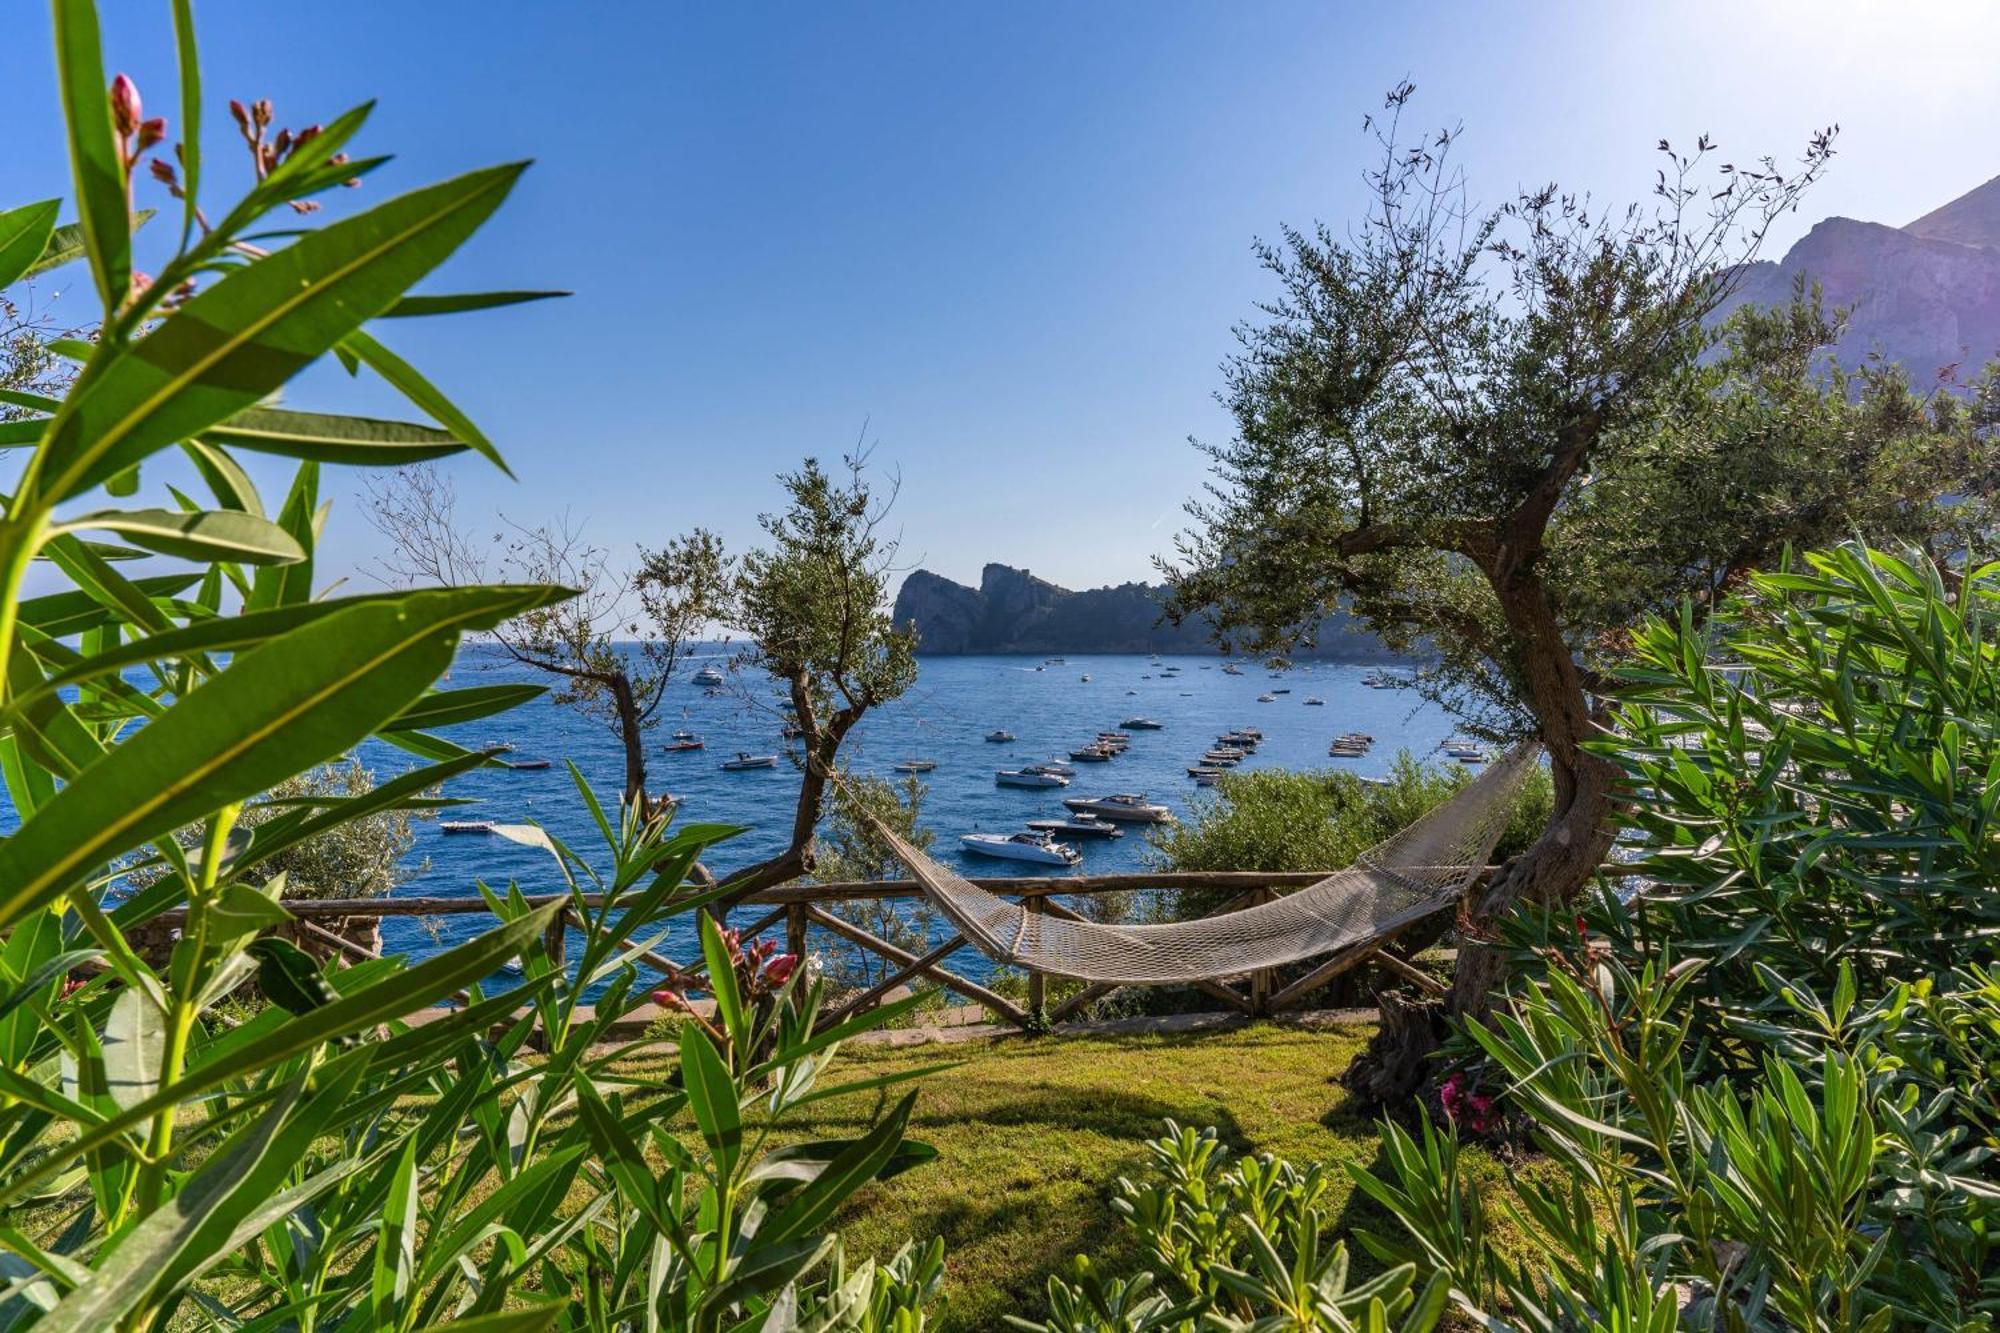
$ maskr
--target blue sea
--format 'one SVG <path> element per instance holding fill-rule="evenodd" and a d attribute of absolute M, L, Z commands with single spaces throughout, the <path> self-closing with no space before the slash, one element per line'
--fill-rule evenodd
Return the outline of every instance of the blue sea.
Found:
<path fill-rule="evenodd" d="M 966 832 L 1015 832 L 1027 819 L 1062 816 L 1062 797 L 1137 791 L 1183 816 L 1205 798 L 1185 772 L 1222 731 L 1249 725 L 1266 738 L 1241 769 L 1342 767 L 1369 776 L 1385 773 L 1400 748 L 1428 759 L 1456 727 L 1452 717 L 1408 690 L 1371 688 L 1361 683 L 1374 666 L 1317 662 L 1278 672 L 1245 662 L 1234 676 L 1214 656 L 1075 655 L 1058 664 L 1023 656 L 925 657 L 910 692 L 866 718 L 842 749 L 853 770 L 889 776 L 903 758 L 933 759 L 922 822 L 937 834 L 933 854 L 971 875 L 1030 875 L 1037 867 L 963 854 L 957 839 Z M 741 825 L 748 831 L 713 848 L 707 864 L 720 875 L 783 849 L 799 777 L 784 753 L 782 692 L 754 666 L 731 670 L 731 652 L 718 646 L 698 651 L 670 687 L 648 757 L 649 788 L 681 797 L 678 819 Z M 548 770 L 478 770 L 453 781 L 446 794 L 477 802 L 446 813 L 450 818 L 539 823 L 587 856 L 602 843 L 564 765 L 573 760 L 607 805 L 614 806 L 623 776 L 622 750 L 610 728 L 543 699 L 446 733 L 464 745 L 510 742 L 516 759 L 552 759 Z M 446 834 L 429 822 L 418 824 L 418 843 L 399 894 L 476 898 L 476 880 L 501 890 L 514 881 L 528 894 L 562 888 L 550 854 L 488 835 Z M 1133 731 L 1129 750 L 1107 764 L 1081 764 L 1069 790 L 996 787 L 995 770 L 1061 756 L 1137 715 L 1162 722 L 1158 731 Z M 491 922 L 482 914 L 437 918 L 429 925 L 398 917 L 385 921 L 385 947 L 421 955 L 470 936 Z M 463 648 L 451 674 L 451 686 L 547 680 L 486 644 Z M 1073 874 L 1143 870 L 1146 830 L 1130 826 L 1122 839 L 1080 841 L 1083 863 Z M 1328 758 L 1330 738 L 1351 730 L 1375 736 L 1372 753 L 1358 761 Z M 372 741 L 362 757 L 382 778 L 415 762 L 403 752 Z M 726 772 L 719 765 L 739 751 L 781 756 L 773 770 Z M 705 750 L 665 754 L 658 747 L 682 727 L 704 737 Z M 713 696 L 687 678 L 709 664 L 728 674 L 728 684 Z M 1000 728 L 1019 738 L 1001 745 L 983 739 Z M 667 952 L 685 957 L 691 940 L 670 939 Z M 961 957 L 971 975 L 986 970 Z"/>

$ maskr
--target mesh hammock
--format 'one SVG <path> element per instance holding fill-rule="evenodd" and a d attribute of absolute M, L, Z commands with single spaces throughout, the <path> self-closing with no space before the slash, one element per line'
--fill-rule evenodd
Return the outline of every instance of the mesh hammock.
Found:
<path fill-rule="evenodd" d="M 1400 832 L 1362 854 L 1352 866 L 1278 899 L 1215 917 L 1166 924 L 1111 925 L 1066 919 L 987 892 L 926 854 L 871 817 L 870 822 L 931 901 L 973 944 L 996 961 L 1091 982 L 1118 984 L 1175 984 L 1217 979 L 1328 954 L 1381 938 L 1458 900 L 1485 865 L 1505 828 L 1519 784 L 1535 764 L 1539 747 L 1530 741 L 1517 746 L 1460 791 Z"/>

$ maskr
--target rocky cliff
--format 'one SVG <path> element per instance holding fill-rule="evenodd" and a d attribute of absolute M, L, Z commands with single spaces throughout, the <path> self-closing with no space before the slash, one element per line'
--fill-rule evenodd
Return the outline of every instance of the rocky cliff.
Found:
<path fill-rule="evenodd" d="M 980 586 L 974 589 L 922 569 L 909 574 L 899 592 L 893 612 L 896 623 L 916 625 L 920 652 L 929 654 L 1014 653 L 1214 652 L 1214 647 L 1200 625 L 1173 626 L 1162 621 L 1162 589 L 1137 582 L 1082 591 L 1067 590 L 1022 570 L 995 563 L 984 566 Z M 1386 661 L 1393 657 L 1374 637 L 1354 631 L 1343 616 L 1323 627 L 1316 656 L 1349 660 Z"/>
<path fill-rule="evenodd" d="M 1873 354 L 1902 365 L 1916 388 L 1926 389 L 1946 367 L 1959 366 L 1961 379 L 1970 379 L 2000 351 L 2000 177 L 1902 227 L 1835 217 L 1820 222 L 1779 261 L 1754 263 L 1745 270 L 1731 306 L 1747 301 L 1777 305 L 1790 300 L 1795 279 L 1820 282 L 1828 305 L 1851 307 L 1849 327 L 1835 352 L 1844 365 L 1855 366 Z"/>

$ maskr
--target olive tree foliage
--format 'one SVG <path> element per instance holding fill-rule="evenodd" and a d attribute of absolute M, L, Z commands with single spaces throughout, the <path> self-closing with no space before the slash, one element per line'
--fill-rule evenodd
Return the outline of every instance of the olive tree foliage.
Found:
<path fill-rule="evenodd" d="M 878 829 L 885 827 L 920 850 L 931 847 L 935 832 L 919 826 L 927 785 L 913 775 L 895 779 L 844 772 L 829 788 L 827 811 L 814 844 L 814 879 L 823 884 L 902 879 L 906 873 Z M 925 897 L 907 899 L 861 898 L 830 905 L 830 912 L 895 945 L 921 954 L 930 948 L 937 915 Z M 885 979 L 892 967 L 882 956 L 835 937 L 826 941 L 833 953 L 820 959 L 820 971 L 834 990 L 863 988 Z"/>
<path fill-rule="evenodd" d="M 893 481 L 879 496 L 868 482 L 866 449 L 844 457 L 838 473 L 812 458 L 780 479 L 789 501 L 783 510 L 760 517 L 767 543 L 743 556 L 729 621 L 752 643 L 748 658 L 784 688 L 790 720 L 798 726 L 800 781 L 789 842 L 784 851 L 725 879 L 729 902 L 813 871 L 815 838 L 842 743 L 868 711 L 900 696 L 914 683 L 917 670 L 914 630 L 893 624 L 888 587 L 896 569 L 897 543 L 883 532 L 897 489 Z"/>
<path fill-rule="evenodd" d="M 500 517 L 483 543 L 460 514 L 451 477 L 438 467 L 422 465 L 367 479 L 365 497 L 371 522 L 390 542 L 379 562 L 382 575 L 398 586 L 427 583 L 455 586 L 499 579 L 573 587 L 578 595 L 562 603 L 534 609 L 498 627 L 489 637 L 514 661 L 557 677 L 561 682 L 551 699 L 609 727 L 621 742 L 625 761 L 624 799 L 634 804 L 646 796 L 646 740 L 657 721 L 666 691 L 689 647 L 724 614 L 733 569 L 718 537 L 699 527 L 656 550 L 640 549 L 633 569 L 623 571 L 568 518 L 528 526 Z"/>
<path fill-rule="evenodd" d="M 1466 914 L 1473 941 L 1516 900 L 1564 901 L 1587 882 L 1609 845 L 1615 768 L 1583 746 L 1598 731 L 1607 684 L 1602 668 L 1640 612 L 1712 594 L 1793 544 L 1820 544 L 1858 530 L 1924 537 L 1948 523 L 1934 498 L 1985 472 L 1991 442 L 1955 409 L 1919 398 L 1890 370 L 1824 380 L 1814 370 L 1837 327 L 1810 292 L 1780 311 L 1742 311 L 1716 328 L 1736 274 L 1829 163 L 1834 130 L 1813 134 L 1797 167 L 1719 163 L 1707 137 L 1685 154 L 1667 144 L 1652 206 L 1609 210 L 1552 186 L 1525 192 L 1491 212 L 1475 212 L 1454 157 L 1456 130 L 1411 143 L 1400 128 L 1411 86 L 1388 95 L 1367 213 L 1350 229 L 1288 230 L 1258 253 L 1280 290 L 1239 333 L 1241 351 L 1224 368 L 1235 437 L 1208 449 L 1216 475 L 1166 571 L 1172 615 L 1207 617 L 1224 643 L 1277 653 L 1302 642 L 1334 607 L 1348 603 L 1393 646 L 1435 657 L 1422 685 L 1492 736 L 1537 736 L 1549 753 L 1555 795 L 1547 828 Z M 1480 1013 L 1502 970 L 1499 952 L 1476 944 L 1461 951 L 1451 1008 Z"/>

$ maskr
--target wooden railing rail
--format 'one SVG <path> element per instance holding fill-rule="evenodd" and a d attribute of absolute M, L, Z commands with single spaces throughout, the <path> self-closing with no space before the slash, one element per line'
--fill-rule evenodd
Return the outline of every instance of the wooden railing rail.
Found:
<path fill-rule="evenodd" d="M 844 902 L 922 897 L 922 889 L 911 880 L 789 883 L 748 896 L 733 910 L 767 908 L 739 930 L 745 939 L 782 927 L 789 953 L 805 953 L 809 927 L 845 941 L 886 962 L 882 978 L 842 1002 L 824 1021 L 835 1022 L 880 1004 L 892 990 L 920 977 L 937 982 L 1019 1028 L 1038 1029 L 1067 1018 L 1121 987 L 1104 983 L 1087 986 L 1050 1009 L 1046 976 L 1028 972 L 1025 1007 L 944 966 L 950 955 L 971 946 L 956 932 L 919 956 L 826 909 Z M 1325 872 L 1232 871 L 1081 875 L 1068 877 L 990 877 L 970 881 L 982 889 L 1024 901 L 1032 910 L 1075 920 L 1084 919 L 1057 899 L 1168 889 L 1208 890 L 1229 894 L 1216 916 L 1271 900 L 1282 890 L 1309 887 L 1325 877 Z M 490 914 L 480 897 L 373 897 L 369 898 L 286 900 L 298 935 L 322 948 L 363 960 L 377 955 L 320 921 Z M 1282 987 L 1273 969 L 1248 970 L 1238 978 L 1197 982 L 1196 987 L 1239 1012 L 1266 1014 L 1299 1007 L 1304 999 L 1347 970 L 1377 956 L 1389 941 L 1377 938 L 1330 957 Z M 582 927 L 574 908 L 602 908 L 606 895 L 525 894 L 530 905 L 560 902 L 566 906 L 552 916 L 545 941 L 550 956 L 560 967 L 565 957 L 565 933 Z M 1411 981 L 1434 987 L 1437 983 L 1397 961 L 1391 970 Z M 650 951 L 640 957 L 662 971 L 677 964 Z M 1629 866 L 1607 865 L 1606 873 L 1629 873 Z M 174 910 L 158 918 L 172 924 L 180 914 Z"/>

